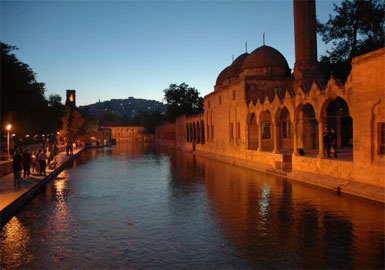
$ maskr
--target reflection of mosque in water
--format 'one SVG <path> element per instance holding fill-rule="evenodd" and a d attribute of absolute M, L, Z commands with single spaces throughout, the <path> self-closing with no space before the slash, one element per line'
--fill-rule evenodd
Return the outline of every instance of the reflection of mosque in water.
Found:
<path fill-rule="evenodd" d="M 383 232 L 384 221 L 384 214 L 379 207 L 371 207 L 371 202 L 363 202 L 337 196 L 331 192 L 291 181 L 281 177 L 262 173 L 180 151 L 162 149 L 171 153 L 171 165 L 176 177 L 173 181 L 174 188 L 183 188 L 189 192 L 205 187 L 210 211 L 217 221 L 219 228 L 231 244 L 236 246 L 240 257 L 246 258 L 250 264 L 256 267 L 268 268 L 281 263 L 280 268 L 292 268 L 294 264 L 299 268 L 329 267 L 338 268 L 349 268 L 353 265 L 361 265 L 364 261 L 367 268 L 375 267 L 384 255 L 383 250 L 383 233 L 376 238 L 373 234 Z M 376 255 L 367 250 L 377 250 Z"/>

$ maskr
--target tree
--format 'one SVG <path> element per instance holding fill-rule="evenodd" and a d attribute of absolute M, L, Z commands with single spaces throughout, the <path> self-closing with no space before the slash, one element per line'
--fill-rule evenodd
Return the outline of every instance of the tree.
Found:
<path fill-rule="evenodd" d="M 127 120 L 126 124 L 136 126 L 142 126 L 147 129 L 148 133 L 154 134 L 155 132 L 156 127 L 164 123 L 165 119 L 164 115 L 158 110 L 156 111 L 140 111 L 138 115 L 131 119 Z"/>
<path fill-rule="evenodd" d="M 204 102 L 203 98 L 199 96 L 199 92 L 194 87 L 190 87 L 187 83 L 183 83 L 179 85 L 175 84 L 171 84 L 168 88 L 164 90 L 164 99 L 167 103 L 167 117 L 169 122 L 175 122 L 176 117 L 185 114 L 193 114 L 202 113 L 204 109 Z"/>
<path fill-rule="evenodd" d="M 80 111 L 80 112 L 85 121 L 81 131 L 82 134 L 87 134 L 98 133 L 99 131 L 99 120 L 92 116 L 89 110 L 89 107 L 84 107 L 78 110 Z"/>
<path fill-rule="evenodd" d="M 334 76 L 344 82 L 351 71 L 351 62 L 352 58 L 374 50 L 383 47 L 385 43 L 385 0 L 344 0 L 340 7 L 334 4 L 335 16 L 329 16 L 329 20 L 323 24 L 319 22 L 317 31 L 321 36 L 323 41 L 327 44 L 332 42 L 332 49 L 327 51 L 326 55 L 322 56 L 320 60 L 321 68 L 329 75 L 333 74 Z"/>
<path fill-rule="evenodd" d="M 56 133 L 58 130 L 62 129 L 62 119 L 66 111 L 65 110 L 65 106 L 61 103 L 62 99 L 60 95 L 50 95 L 48 99 L 48 106 L 46 110 L 46 120 L 45 124 L 48 126 L 50 132 Z"/>
<path fill-rule="evenodd" d="M 12 132 L 15 132 L 18 136 L 26 134 L 56 133 L 61 126 L 61 121 L 64 111 L 61 102 L 61 97 L 57 95 L 51 96 L 48 101 L 45 96 L 45 84 L 36 80 L 36 75 L 28 65 L 18 60 L 13 51 L 17 50 L 17 47 L 0 42 L 1 54 L 0 58 L 1 60 L 1 83 L 0 87 L 1 91 L 1 114 L 2 128 L 8 122 L 13 124 Z"/>
<path fill-rule="evenodd" d="M 81 114 L 78 110 L 72 110 L 69 106 L 65 106 L 65 113 L 62 120 L 63 124 L 63 128 L 61 131 L 62 136 L 74 137 L 75 136 L 79 134 L 85 122 L 85 121 Z"/>
<path fill-rule="evenodd" d="M 77 110 L 73 110 L 75 111 L 72 111 L 71 119 L 69 127 L 70 134 L 74 136 L 78 134 L 83 125 L 85 121 L 82 117 L 81 113 Z"/>

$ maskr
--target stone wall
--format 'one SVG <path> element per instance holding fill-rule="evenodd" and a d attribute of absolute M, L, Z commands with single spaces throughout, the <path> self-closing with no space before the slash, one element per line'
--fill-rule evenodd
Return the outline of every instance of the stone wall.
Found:
<path fill-rule="evenodd" d="M 175 123 L 171 123 L 169 124 L 165 124 L 156 128 L 155 133 L 155 140 L 158 141 L 166 143 L 171 145 L 175 145 L 176 141 L 176 134 Z"/>
<path fill-rule="evenodd" d="M 131 142 L 143 142 L 150 141 L 152 137 L 148 134 L 147 133 L 144 127 L 140 126 L 117 126 L 113 127 L 103 127 L 103 129 L 107 129 L 111 130 L 111 134 L 112 138 L 117 140 L 118 142 L 122 141 Z"/>
<path fill-rule="evenodd" d="M 352 113 L 354 121 L 354 125 L 353 129 L 354 135 L 354 177 L 365 182 L 370 182 L 377 185 L 384 185 L 385 179 L 385 155 L 379 153 L 379 139 L 380 133 L 378 129 L 379 123 L 385 123 L 385 48 L 384 48 L 353 59 L 352 71 L 346 84 L 347 91 L 352 92 Z"/>

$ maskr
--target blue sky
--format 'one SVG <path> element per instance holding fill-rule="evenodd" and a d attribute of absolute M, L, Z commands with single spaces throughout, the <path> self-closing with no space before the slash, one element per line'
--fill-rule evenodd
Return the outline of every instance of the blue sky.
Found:
<path fill-rule="evenodd" d="M 247 41 L 249 52 L 262 45 L 262 33 L 266 32 L 266 44 L 279 50 L 286 58 L 291 69 L 295 62 L 294 43 L 294 30 L 292 0 L 252 1 L 57 1 L 34 1 L 1 1 L 1 41 L 19 48 L 16 54 L 19 59 L 31 66 L 36 73 L 38 81 L 46 83 L 47 94 L 60 94 L 64 100 L 66 89 L 77 89 L 77 105 L 83 105 L 114 98 L 126 98 L 130 96 L 162 101 L 163 90 L 173 83 L 186 83 L 197 88 L 202 95 L 212 92 L 216 77 L 223 68 L 231 64 L 232 56 L 236 57 L 245 52 L 245 41 Z M 317 0 L 317 16 L 323 23 L 333 11 L 333 3 L 341 3 L 333 0 Z M 318 54 L 324 54 L 326 49 L 318 36 Z"/>

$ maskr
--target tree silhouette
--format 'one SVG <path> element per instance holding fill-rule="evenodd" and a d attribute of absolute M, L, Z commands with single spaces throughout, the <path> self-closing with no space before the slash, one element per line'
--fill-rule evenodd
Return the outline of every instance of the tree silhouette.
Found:
<path fill-rule="evenodd" d="M 320 60 L 321 67 L 327 75 L 332 75 L 344 82 L 351 71 L 351 61 L 353 57 L 372 51 L 379 48 L 384 47 L 385 41 L 385 2 L 382 0 L 344 0 L 340 6 L 334 5 L 335 16 L 329 16 L 329 20 L 324 23 L 318 22 L 318 32 L 321 36 L 323 41 L 327 44 L 332 42 L 332 49 L 327 51 L 326 55 L 322 56 Z"/>
<path fill-rule="evenodd" d="M 65 106 L 65 111 L 66 111 L 62 119 L 63 124 L 63 128 L 60 133 L 64 136 L 72 138 L 79 134 L 85 122 L 85 121 L 81 114 L 77 109 L 73 110 L 68 106 Z"/>
<path fill-rule="evenodd" d="M 185 114 L 193 114 L 202 113 L 204 109 L 204 102 L 203 98 L 199 96 L 199 93 L 196 88 L 192 87 L 185 83 L 181 83 L 180 85 L 175 84 L 171 84 L 168 88 L 164 90 L 164 99 L 167 103 L 167 117 L 169 122 L 175 122 L 176 117 Z"/>
<path fill-rule="evenodd" d="M 17 50 L 17 47 L 5 44 L 0 41 L 1 53 L 1 116 L 2 128 L 7 122 L 12 123 L 12 131 L 19 136 L 24 134 L 51 133 L 56 133 L 61 127 L 61 119 L 64 112 L 60 96 L 54 95 L 47 100 L 45 96 L 45 84 L 36 80 L 36 75 L 28 65 L 18 60 L 13 51 Z"/>

